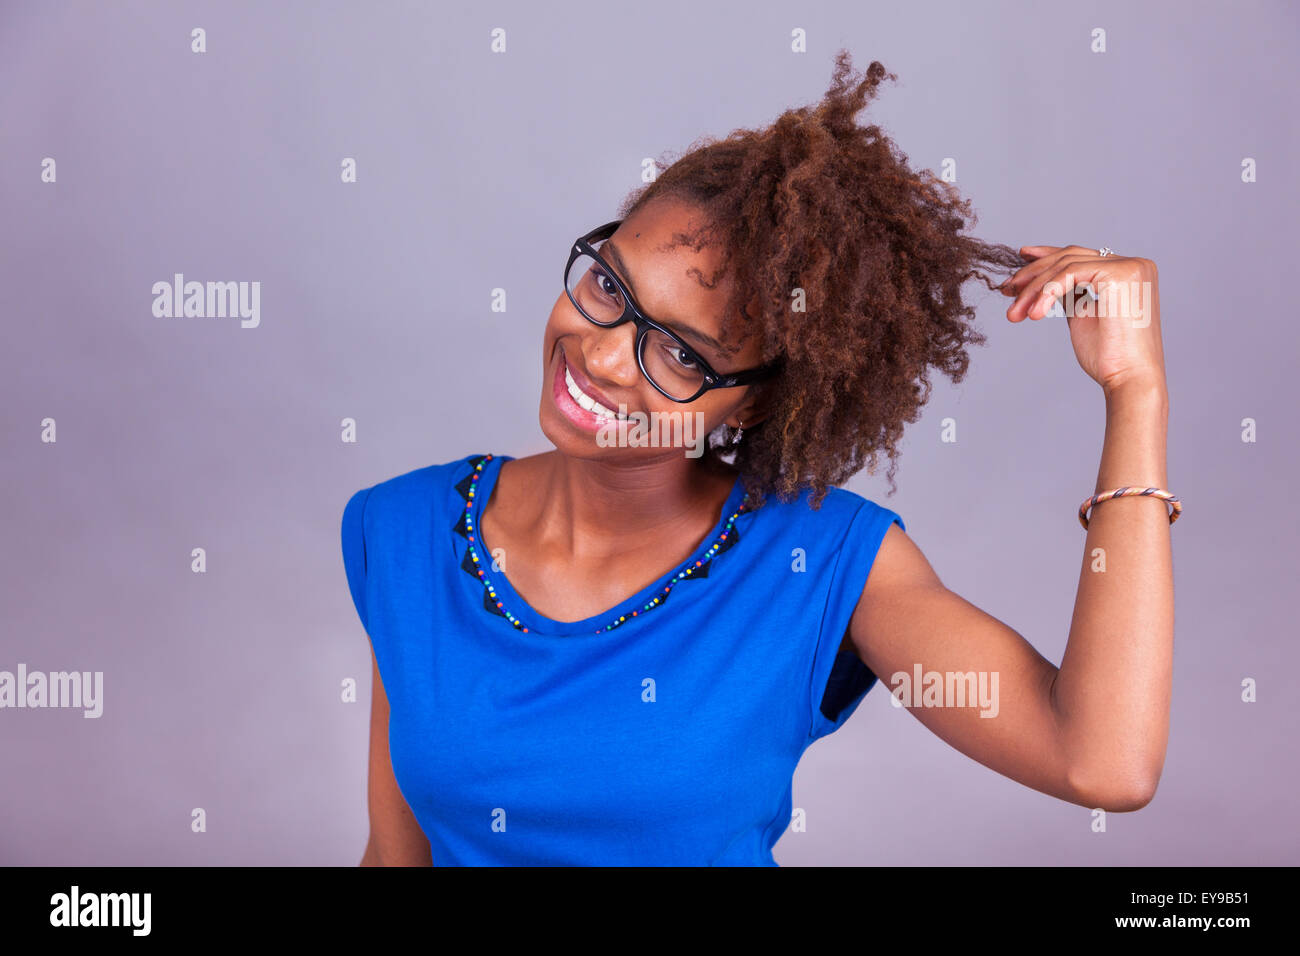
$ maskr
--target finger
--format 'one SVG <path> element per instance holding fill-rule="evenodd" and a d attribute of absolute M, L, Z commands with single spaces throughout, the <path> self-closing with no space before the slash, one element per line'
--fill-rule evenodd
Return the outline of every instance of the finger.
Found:
<path fill-rule="evenodd" d="M 1097 256 L 1093 251 L 1076 245 L 1061 248 L 1024 268 L 1015 276 L 1018 295 L 1008 310 L 1008 318 L 1015 322 L 1028 316 L 1028 311 L 1042 291 L 1042 286 L 1049 281 L 1050 274 L 1067 263 L 1089 263 L 1100 265 L 1102 257 Z M 1046 309 L 1042 309 L 1040 313 L 1045 314 Z M 1049 297 L 1048 308 L 1051 301 Z"/>
<path fill-rule="evenodd" d="M 1096 256 L 1100 250 L 1095 248 L 1085 247 L 1076 244 L 1072 244 L 1064 247 L 1039 247 L 1055 251 L 1067 253 L 1071 253 L 1082 256 Z M 1034 247 L 1024 247 L 1028 249 Z"/>
<path fill-rule="evenodd" d="M 1016 298 L 1008 310 L 1008 318 L 1015 322 L 1025 318 L 1028 307 L 1041 291 L 1043 285 L 1051 275 L 1055 273 L 1068 255 L 1065 250 L 1061 249 L 1045 256 L 1019 271 L 1014 277 Z"/>
<path fill-rule="evenodd" d="M 1072 257 L 1061 262 L 1059 269 L 1040 285 L 1036 286 L 1037 292 L 1026 308 L 1025 317 L 1036 320 L 1045 316 L 1056 300 L 1061 298 L 1080 286 L 1087 284 L 1095 288 L 1098 279 L 1104 272 L 1099 258 L 1082 258 Z"/>
<path fill-rule="evenodd" d="M 1018 286 L 1017 280 L 1022 274 L 1027 266 L 1032 264 L 1043 254 L 1041 250 L 1049 249 L 1053 247 L 1033 246 L 1021 246 L 1018 251 L 1022 259 L 1026 261 L 1026 266 L 1022 266 L 1016 273 L 1004 280 L 998 289 L 1005 295 L 1014 295 Z"/>
<path fill-rule="evenodd" d="M 1026 250 L 1045 250 L 1040 256 L 1022 267 L 1000 286 L 1005 295 L 1015 295 L 1025 289 L 1028 283 L 1032 283 L 1037 276 L 1053 268 L 1062 254 L 1066 251 L 1065 247 L 1037 246 L 1020 247 L 1023 255 Z"/>

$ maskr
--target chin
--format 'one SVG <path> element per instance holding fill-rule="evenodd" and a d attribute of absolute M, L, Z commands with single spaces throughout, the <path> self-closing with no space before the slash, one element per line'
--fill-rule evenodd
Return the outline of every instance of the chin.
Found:
<path fill-rule="evenodd" d="M 578 430 L 552 407 L 547 408 L 548 396 L 543 396 L 539 413 L 539 425 L 544 435 L 559 452 L 573 459 L 613 461 L 634 459 L 642 449 L 613 446 L 602 446 L 597 443 L 595 433 L 588 433 Z"/>

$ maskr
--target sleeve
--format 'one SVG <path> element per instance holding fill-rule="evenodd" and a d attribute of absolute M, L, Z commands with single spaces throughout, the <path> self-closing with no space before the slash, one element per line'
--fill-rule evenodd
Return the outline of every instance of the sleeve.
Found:
<path fill-rule="evenodd" d="M 350 593 L 363 627 L 369 632 L 366 600 L 367 564 L 364 525 L 365 506 L 371 489 L 364 489 L 353 494 L 345 506 L 341 526 L 341 539 L 344 568 Z"/>
<path fill-rule="evenodd" d="M 810 742 L 832 733 L 845 723 L 878 678 L 851 650 L 840 651 L 841 644 L 864 588 L 878 550 L 891 523 L 897 523 L 902 530 L 906 530 L 903 519 L 895 512 L 867 499 L 852 517 L 834 565 L 812 667 Z"/>

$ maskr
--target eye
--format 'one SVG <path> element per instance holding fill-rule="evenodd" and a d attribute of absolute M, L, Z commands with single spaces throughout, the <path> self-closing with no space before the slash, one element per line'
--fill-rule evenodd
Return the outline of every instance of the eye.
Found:
<path fill-rule="evenodd" d="M 671 346 L 667 348 L 670 357 L 677 366 L 684 370 L 694 371 L 699 369 L 698 363 L 687 353 L 680 346 Z"/>
<path fill-rule="evenodd" d="M 594 266 L 592 271 L 598 290 L 611 298 L 616 299 L 620 297 L 620 292 L 614 280 L 607 275 L 599 266 Z"/>

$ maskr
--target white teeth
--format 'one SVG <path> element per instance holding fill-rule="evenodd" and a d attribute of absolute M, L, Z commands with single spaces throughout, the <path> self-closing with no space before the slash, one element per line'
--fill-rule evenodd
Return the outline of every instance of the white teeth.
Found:
<path fill-rule="evenodd" d="M 580 390 L 570 373 L 566 363 L 565 372 L 565 379 L 568 392 L 577 404 L 583 408 L 601 417 L 616 419 L 626 419 L 627 416 L 608 409 Z"/>

